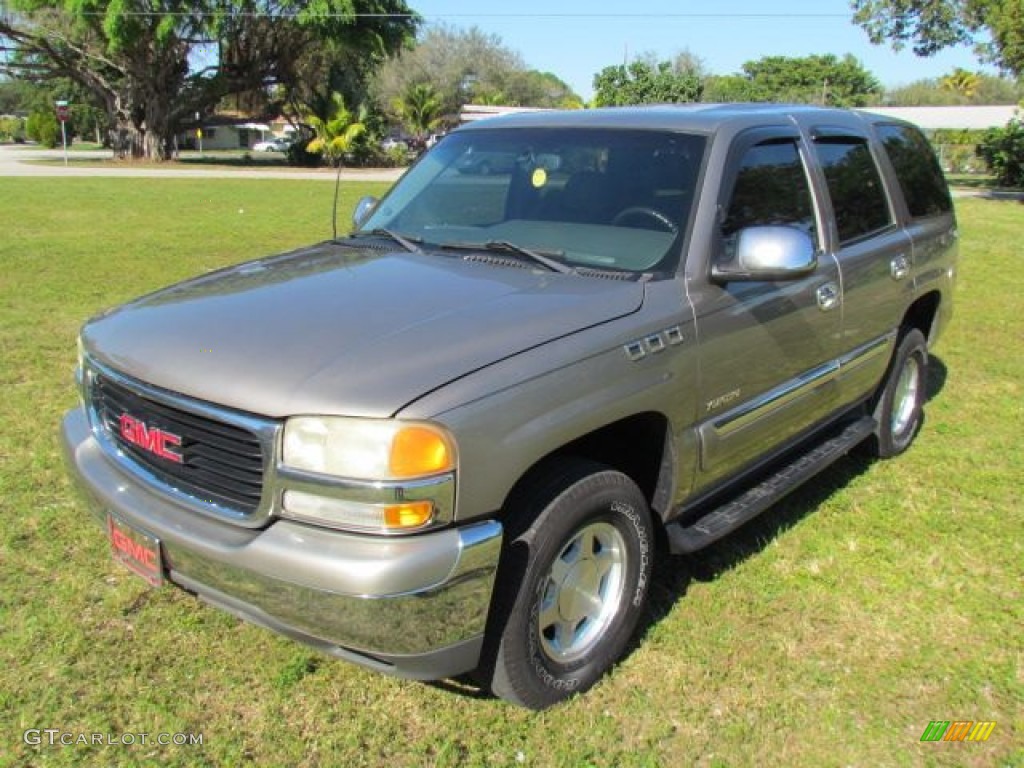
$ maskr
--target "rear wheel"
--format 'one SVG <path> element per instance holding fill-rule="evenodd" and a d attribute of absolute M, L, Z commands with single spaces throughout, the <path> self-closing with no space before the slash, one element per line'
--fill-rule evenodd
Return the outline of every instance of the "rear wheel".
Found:
<path fill-rule="evenodd" d="M 653 561 L 654 536 L 646 498 L 628 476 L 598 464 L 580 460 L 565 460 L 539 476 L 526 493 L 517 494 L 513 501 L 510 541 L 503 560 L 489 630 L 489 684 L 494 693 L 517 704 L 540 710 L 592 686 L 623 653 L 645 604 Z"/>
<path fill-rule="evenodd" d="M 925 338 L 921 331 L 915 328 L 908 330 L 901 336 L 885 379 L 876 399 L 873 415 L 877 423 L 875 434 L 869 442 L 870 453 L 881 458 L 888 458 L 904 452 L 914 440 L 922 422 L 923 406 L 926 394 L 929 355 Z"/>

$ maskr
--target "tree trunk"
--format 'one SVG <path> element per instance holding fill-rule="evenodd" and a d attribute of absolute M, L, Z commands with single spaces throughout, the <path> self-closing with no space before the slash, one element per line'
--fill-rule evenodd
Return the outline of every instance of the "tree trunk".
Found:
<path fill-rule="evenodd" d="M 122 159 L 162 161 L 172 158 L 174 127 L 170 119 L 170 110 L 161 95 L 151 96 L 147 99 L 138 95 L 121 95 L 116 100 L 111 121 L 112 127 L 110 137 L 116 156 Z M 124 109 L 124 104 L 132 104 L 131 110 Z"/>

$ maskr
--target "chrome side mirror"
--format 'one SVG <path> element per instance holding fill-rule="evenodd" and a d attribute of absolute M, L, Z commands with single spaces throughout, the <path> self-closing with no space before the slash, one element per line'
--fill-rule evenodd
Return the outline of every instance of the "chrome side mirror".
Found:
<path fill-rule="evenodd" d="M 362 225 L 367 220 L 374 210 L 379 202 L 378 198 L 371 196 L 363 196 L 357 203 L 354 209 L 352 217 L 353 224 L 356 229 L 360 229 Z"/>
<path fill-rule="evenodd" d="M 772 225 L 752 227 L 741 230 L 736 235 L 733 257 L 712 267 L 712 277 L 720 282 L 739 281 L 783 280 L 803 277 L 813 272 L 817 264 L 814 244 L 809 234 L 797 227 Z"/>

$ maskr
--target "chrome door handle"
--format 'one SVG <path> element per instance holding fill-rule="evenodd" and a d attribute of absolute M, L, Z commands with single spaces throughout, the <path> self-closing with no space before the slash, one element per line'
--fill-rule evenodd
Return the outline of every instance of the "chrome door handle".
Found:
<path fill-rule="evenodd" d="M 901 254 L 892 258 L 890 262 L 890 272 L 893 279 L 898 281 L 904 279 L 909 273 L 909 264 L 907 258 Z"/>
<path fill-rule="evenodd" d="M 818 306 L 823 311 L 829 311 L 834 309 L 840 304 L 840 295 L 838 285 L 833 282 L 829 282 L 818 287 L 816 294 Z"/>

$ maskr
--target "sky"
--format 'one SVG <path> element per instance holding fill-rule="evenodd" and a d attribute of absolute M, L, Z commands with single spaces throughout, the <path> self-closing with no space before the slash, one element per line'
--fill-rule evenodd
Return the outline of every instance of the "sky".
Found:
<path fill-rule="evenodd" d="M 718 0 L 712 3 L 695 0 L 631 0 L 612 4 L 592 0 L 518 0 L 514 3 L 486 4 L 480 0 L 409 0 L 409 4 L 429 23 L 442 23 L 461 28 L 477 27 L 486 33 L 499 36 L 504 45 L 520 54 L 529 68 L 555 73 L 586 100 L 593 96 L 592 77 L 606 66 L 617 65 L 652 51 L 660 59 L 669 59 L 686 50 L 700 58 L 712 74 L 739 73 L 744 62 L 774 55 L 798 57 L 816 54 L 854 55 L 887 89 L 921 79 L 941 77 L 957 67 L 996 74 L 992 68 L 981 65 L 970 47 L 951 49 L 928 59 L 915 56 L 908 48 L 897 54 L 888 45 L 872 46 L 865 32 L 853 23 L 849 0 Z"/>

